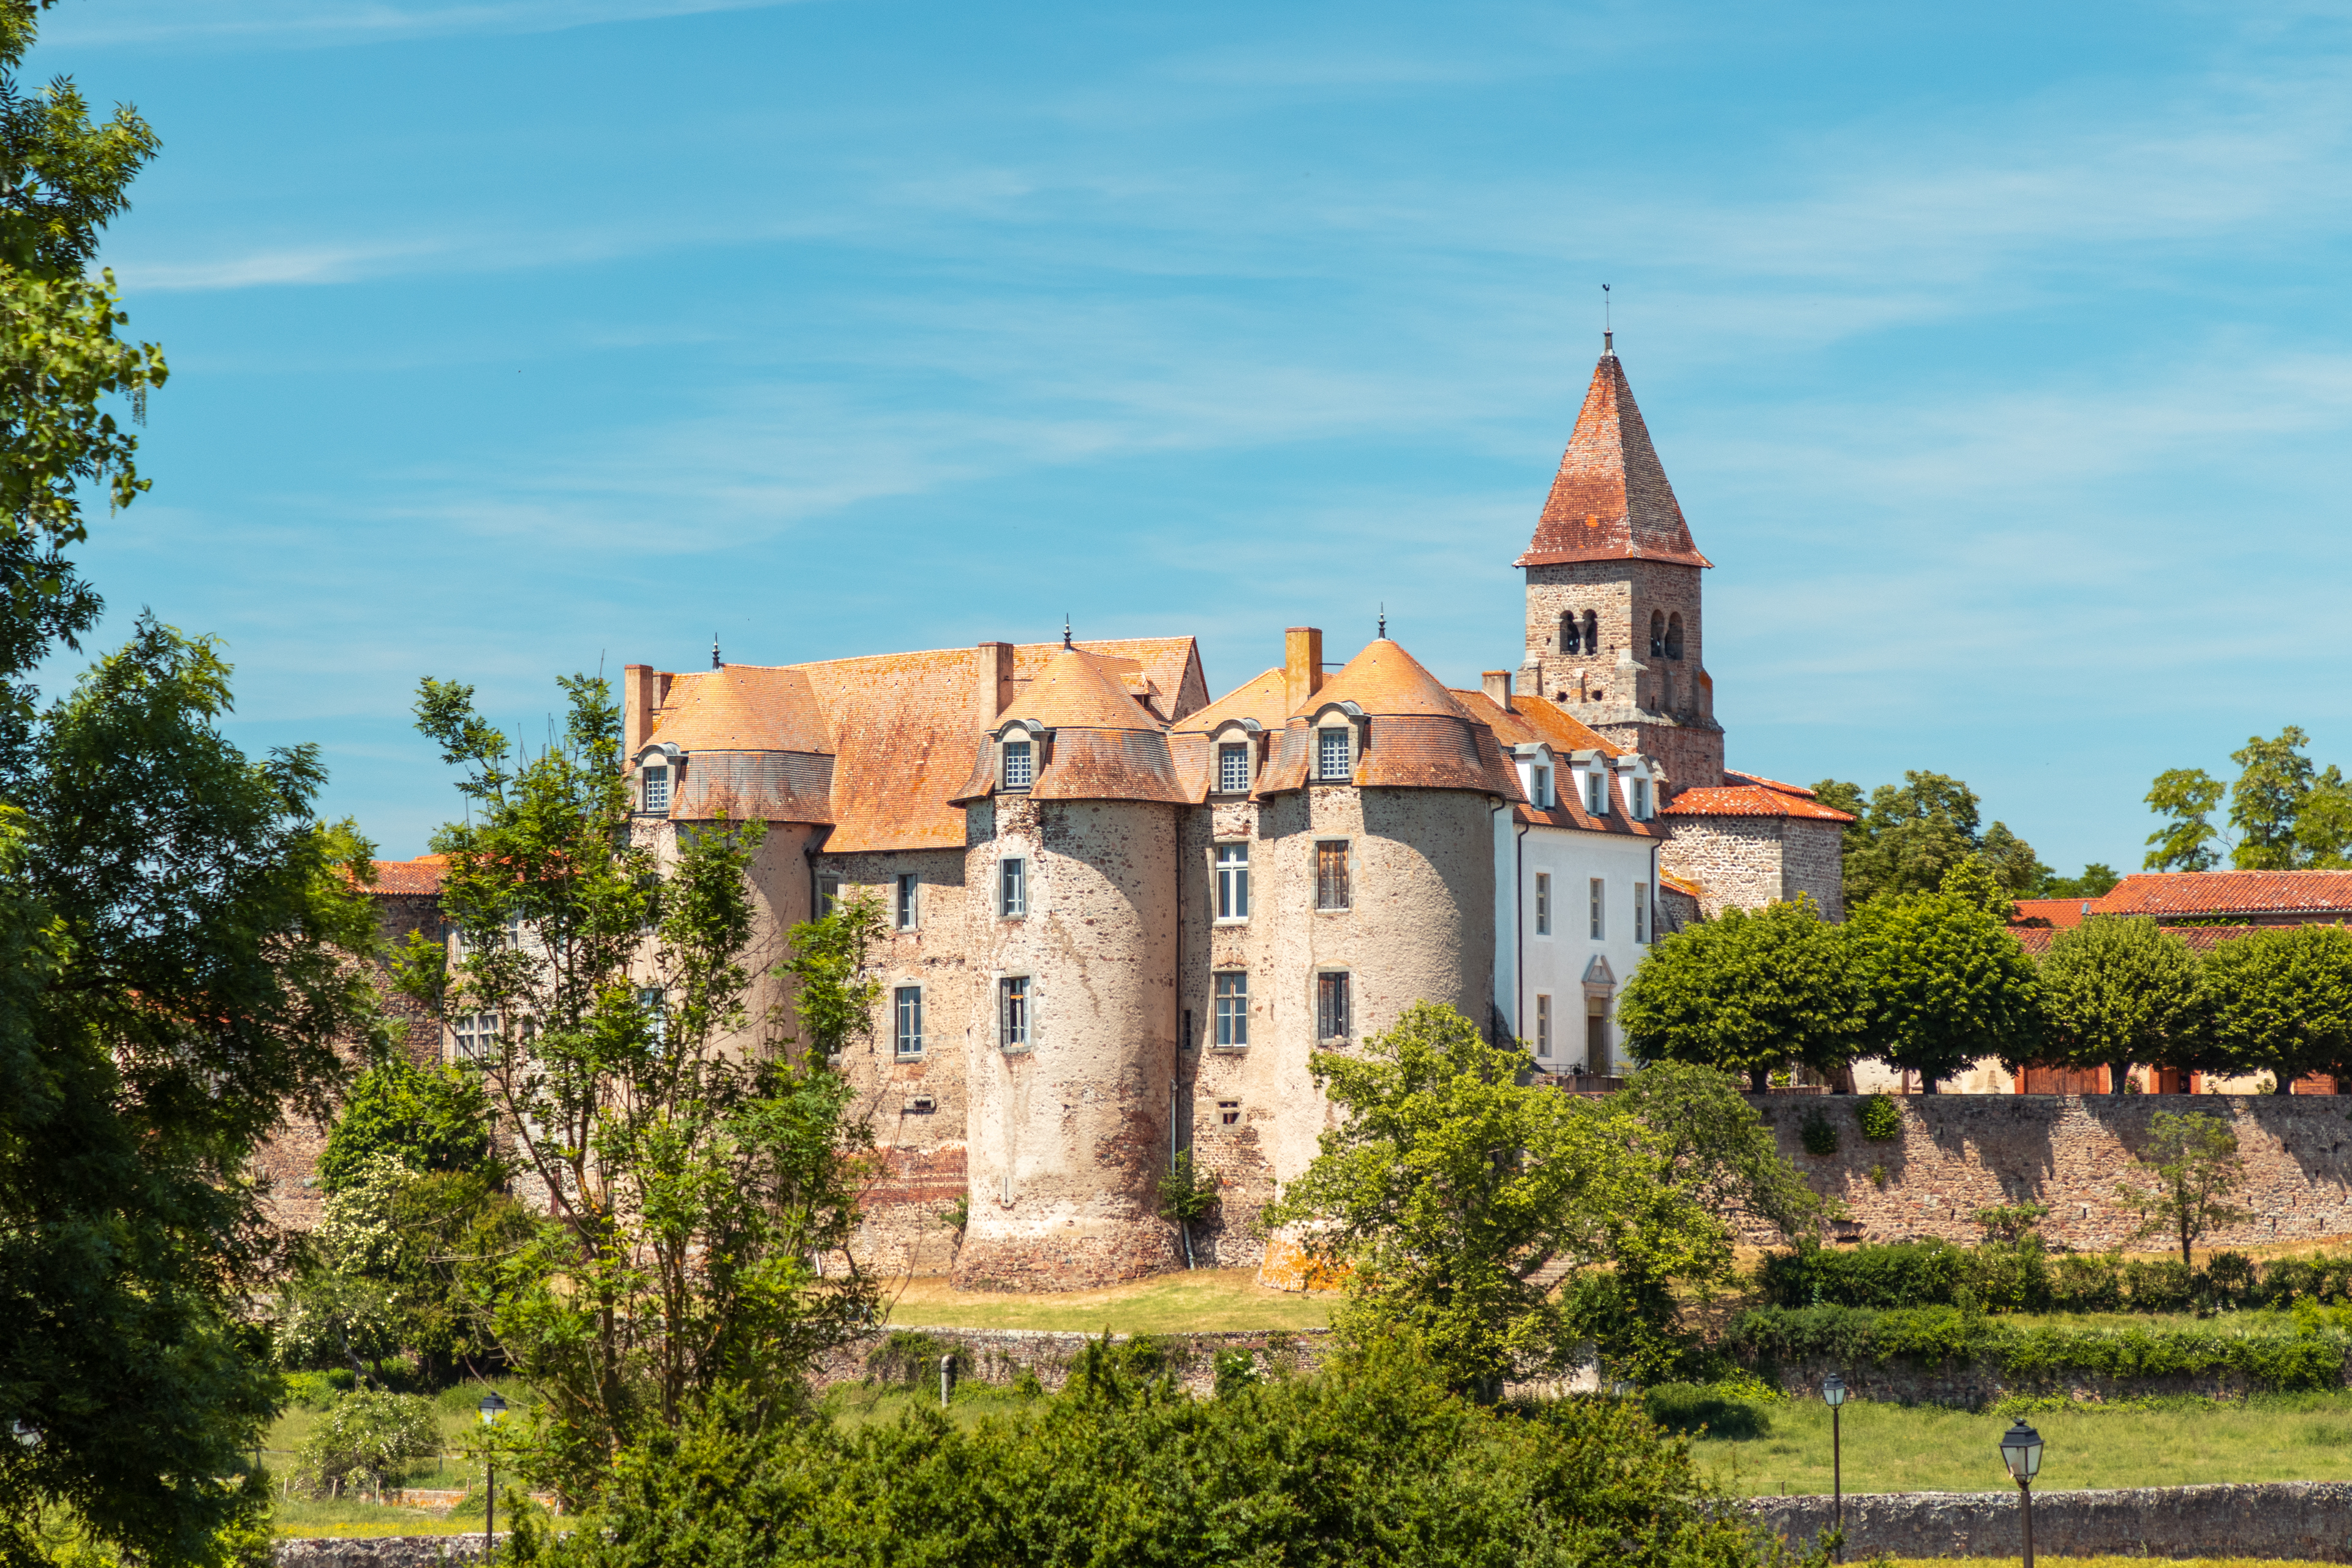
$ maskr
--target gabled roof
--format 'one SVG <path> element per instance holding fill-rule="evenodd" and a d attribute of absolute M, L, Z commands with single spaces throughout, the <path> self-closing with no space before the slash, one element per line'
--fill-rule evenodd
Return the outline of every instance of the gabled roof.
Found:
<path fill-rule="evenodd" d="M 1279 730 L 1287 715 L 1286 670 L 1277 666 L 1260 673 L 1230 693 L 1192 712 L 1175 724 L 1174 730 L 1177 734 L 1209 734 L 1221 725 L 1241 719 L 1255 720 L 1263 730 Z"/>
<path fill-rule="evenodd" d="M 1513 564 L 1523 567 L 1596 560 L 1636 558 L 1706 567 L 1712 563 L 1698 552 L 1643 420 L 1618 358 L 1605 351 L 1597 365 L 1554 483 L 1528 548 Z"/>
<path fill-rule="evenodd" d="M 1810 792 L 1794 792 L 1757 783 L 1709 788 L 1694 788 L 1682 791 L 1658 814 L 1666 816 L 1717 816 L 1799 818 L 1848 824 L 1855 819 L 1850 815 L 1822 805 Z"/>
<path fill-rule="evenodd" d="M 2220 915 L 2352 915 L 2352 871 L 2306 870 L 2269 871 L 2236 870 L 2207 872 L 2138 873 L 2126 876 L 2105 896 L 2095 901 L 2095 912 L 2180 917 Z"/>
<path fill-rule="evenodd" d="M 381 896 L 433 895 L 438 893 L 447 872 L 447 858 L 435 853 L 406 861 L 374 860 L 375 882 L 362 889 L 367 893 Z"/>
<path fill-rule="evenodd" d="M 1482 690 L 1455 690 L 1451 694 L 1492 732 L 1503 752 L 1520 744 L 1542 742 L 1563 759 L 1579 751 L 1598 751 L 1612 759 L 1624 753 L 1545 699 L 1514 695 L 1512 710 L 1504 710 Z M 1664 837 L 1666 834 L 1653 821 L 1638 821 L 1630 816 L 1621 785 L 1612 774 L 1609 780 L 1612 806 L 1605 817 L 1594 818 L 1587 810 L 1578 790 L 1562 782 L 1554 791 L 1555 805 L 1543 811 L 1523 799 L 1513 807 L 1515 822 L 1640 837 Z"/>

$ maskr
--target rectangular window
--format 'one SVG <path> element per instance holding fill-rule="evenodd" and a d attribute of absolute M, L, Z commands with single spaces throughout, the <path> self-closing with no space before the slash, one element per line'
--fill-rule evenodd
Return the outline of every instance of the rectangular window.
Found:
<path fill-rule="evenodd" d="M 1025 1047 L 1031 1043 L 1031 995 L 1029 976 L 1008 976 L 1000 981 L 1000 1039 L 1002 1047 L 1007 1049 Z"/>
<path fill-rule="evenodd" d="M 1550 810 L 1553 804 L 1551 790 L 1551 769 L 1538 765 L 1532 770 L 1533 784 L 1533 805 L 1539 810 Z"/>
<path fill-rule="evenodd" d="M 1316 845 L 1317 906 L 1318 910 L 1344 910 L 1350 908 L 1349 864 L 1349 844 L 1345 841 L 1325 841 Z"/>
<path fill-rule="evenodd" d="M 1215 847 L 1216 918 L 1220 920 L 1245 920 L 1250 911 L 1248 845 L 1244 844 L 1223 844 Z"/>
<path fill-rule="evenodd" d="M 1586 808 L 1589 814 L 1595 816 L 1608 816 L 1609 793 L 1606 771 L 1596 765 L 1585 772 L 1586 797 Z"/>
<path fill-rule="evenodd" d="M 1551 935 L 1551 877 L 1546 873 L 1537 873 L 1535 884 L 1535 924 L 1537 935 Z"/>
<path fill-rule="evenodd" d="M 1318 731 L 1318 780 L 1344 782 L 1350 777 L 1349 734 L 1346 729 L 1328 728 Z"/>
<path fill-rule="evenodd" d="M 1347 1039 L 1349 1030 L 1349 975 L 1344 972 L 1325 972 L 1317 975 L 1317 1009 L 1318 1038 L 1325 1040 Z"/>
<path fill-rule="evenodd" d="M 895 1053 L 899 1058 L 920 1057 L 924 1051 L 923 1035 L 922 993 L 920 986 L 900 986 L 895 992 Z"/>
<path fill-rule="evenodd" d="M 1649 915 L 1649 891 L 1647 884 L 1634 883 L 1633 892 L 1633 915 L 1634 925 L 1633 939 L 1637 944 L 1646 944 L 1651 941 Z"/>
<path fill-rule="evenodd" d="M 1225 1126 L 1236 1126 L 1241 1119 L 1241 1103 L 1237 1100 L 1219 1100 L 1218 1105 L 1220 1124 Z"/>
<path fill-rule="evenodd" d="M 1026 917 L 1025 861 L 1019 858 L 1008 858 L 1000 862 L 1000 889 L 999 911 L 1002 918 L 1012 919 Z"/>
<path fill-rule="evenodd" d="M 1536 1054 L 1539 1058 L 1549 1059 L 1552 1055 L 1552 998 L 1548 994 L 1538 994 L 1536 999 L 1535 1037 Z"/>
<path fill-rule="evenodd" d="M 1009 790 L 1025 790 L 1031 787 L 1034 774 L 1031 742 L 1027 741 L 1008 742 L 1003 745 L 1003 787 Z"/>
<path fill-rule="evenodd" d="M 1249 1043 L 1247 975 L 1241 973 L 1219 973 L 1214 976 L 1215 1044 L 1222 1047 L 1245 1047 Z"/>
<path fill-rule="evenodd" d="M 840 902 L 841 884 L 838 877 L 820 876 L 815 882 L 815 918 L 822 919 L 832 914 Z"/>
<path fill-rule="evenodd" d="M 661 987 L 644 987 L 637 991 L 637 1001 L 646 1013 L 652 1043 L 657 1052 L 664 1048 L 666 1033 L 666 994 Z"/>
<path fill-rule="evenodd" d="M 458 1016 L 455 1021 L 455 1054 L 457 1061 L 478 1064 L 496 1059 L 499 1055 L 499 1016 L 496 1011 Z"/>
<path fill-rule="evenodd" d="M 666 813 L 669 808 L 670 783 L 669 768 L 666 765 L 647 765 L 642 769 L 643 810 L 648 813 Z"/>
<path fill-rule="evenodd" d="M 1631 812 L 1635 818 L 1646 820 L 1650 816 L 1649 799 L 1649 781 L 1642 778 L 1636 778 L 1631 781 Z"/>
<path fill-rule="evenodd" d="M 1590 880 L 1590 936 L 1594 940 L 1605 939 L 1605 879 L 1596 878 Z"/>
<path fill-rule="evenodd" d="M 1222 744 L 1219 749 L 1219 791 L 1224 793 L 1241 793 L 1248 790 L 1250 779 L 1249 748 L 1246 742 Z"/>
<path fill-rule="evenodd" d="M 895 912 L 895 924 L 898 930 L 913 930 L 917 927 L 918 878 L 914 873 L 902 873 L 897 878 Z"/>

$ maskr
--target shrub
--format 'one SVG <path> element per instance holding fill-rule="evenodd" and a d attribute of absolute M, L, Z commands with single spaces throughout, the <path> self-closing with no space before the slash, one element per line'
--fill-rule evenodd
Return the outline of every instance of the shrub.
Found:
<path fill-rule="evenodd" d="M 1214 1394 L 1218 1399 L 1229 1398 L 1261 1381 L 1254 1356 L 1249 1352 L 1237 1349 L 1217 1351 L 1213 1360 Z"/>
<path fill-rule="evenodd" d="M 919 1330 L 894 1330 L 867 1354 L 866 1364 L 869 1375 L 885 1384 L 917 1384 L 937 1376 L 940 1357 L 951 1354 L 959 1355 L 959 1371 L 970 1371 L 961 1361 L 964 1348 L 959 1342 L 943 1339 Z"/>
<path fill-rule="evenodd" d="M 323 1416 L 297 1453 L 294 1480 L 314 1495 L 333 1495 L 362 1486 L 380 1492 L 407 1461 L 434 1454 L 437 1446 L 437 1430 L 428 1401 L 421 1396 L 360 1389 L 341 1397 Z"/>
<path fill-rule="evenodd" d="M 2044 1245 L 2039 1237 L 2030 1233 L 2012 1242 L 1986 1242 L 1969 1253 L 1969 1284 L 1987 1310 L 2046 1310 L 2052 1300 L 2052 1286 Z"/>
<path fill-rule="evenodd" d="M 1771 1428 L 1769 1415 L 1759 1403 L 1729 1395 L 1718 1386 L 1703 1384 L 1666 1384 L 1644 1391 L 1643 1405 L 1651 1422 L 1663 1431 L 1729 1439 L 1750 1439 L 1769 1435 Z"/>
<path fill-rule="evenodd" d="M 1903 1133 L 1903 1119 L 1899 1109 L 1891 1096 L 1884 1092 L 1876 1092 L 1864 1100 L 1858 1117 L 1862 1135 L 1866 1141 L 1887 1142 L 1898 1140 Z"/>
<path fill-rule="evenodd" d="M 1813 1107 L 1801 1121 L 1800 1131 L 1802 1146 L 1807 1153 L 1815 1156 L 1833 1155 L 1839 1148 L 1839 1135 L 1835 1126 L 1819 1107 Z"/>
<path fill-rule="evenodd" d="M 1759 1273 L 1759 1282 L 1769 1301 L 1787 1308 L 1820 1304 L 1859 1307 L 1891 1308 L 1949 1303 L 1968 1275 L 1968 1254 L 1946 1241 L 1929 1239 L 1916 1242 L 1864 1245 L 1843 1250 L 1815 1249 L 1806 1254 L 1768 1254 Z"/>

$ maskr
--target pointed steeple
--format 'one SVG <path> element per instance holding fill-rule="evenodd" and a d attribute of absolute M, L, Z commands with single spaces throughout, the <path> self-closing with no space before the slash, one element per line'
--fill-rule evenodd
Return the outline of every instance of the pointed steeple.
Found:
<path fill-rule="evenodd" d="M 1513 564 L 1523 567 L 1609 559 L 1644 559 L 1702 567 L 1712 565 L 1696 549 L 1613 349 L 1603 350 L 1559 471 L 1528 550 Z"/>

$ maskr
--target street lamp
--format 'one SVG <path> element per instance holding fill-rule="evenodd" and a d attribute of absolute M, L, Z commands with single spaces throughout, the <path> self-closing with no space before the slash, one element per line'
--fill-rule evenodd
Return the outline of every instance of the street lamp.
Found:
<path fill-rule="evenodd" d="M 1838 1560 L 1843 1561 L 1842 1451 L 1840 1424 L 1841 1408 L 1849 1394 L 1841 1376 L 1832 1373 L 1825 1377 L 1821 1387 L 1821 1396 L 1832 1413 L 1832 1468 L 1834 1528 L 1841 1533 L 1841 1542 Z"/>
<path fill-rule="evenodd" d="M 494 1448 L 485 1444 L 486 1482 L 485 1562 L 494 1553 L 495 1489 Z M 497 1421 L 507 1408 L 507 1402 L 493 1389 L 478 1405 L 484 1426 L 494 1430 Z"/>
<path fill-rule="evenodd" d="M 2000 1441 L 2000 1451 L 2004 1463 L 2021 1489 L 2022 1519 L 2022 1568 L 2032 1568 L 2031 1485 L 2039 1471 L 2044 1445 L 2039 1434 L 2021 1418 L 2015 1421 Z"/>

